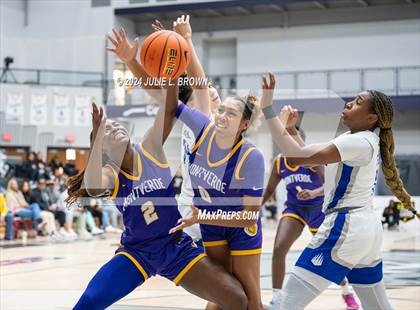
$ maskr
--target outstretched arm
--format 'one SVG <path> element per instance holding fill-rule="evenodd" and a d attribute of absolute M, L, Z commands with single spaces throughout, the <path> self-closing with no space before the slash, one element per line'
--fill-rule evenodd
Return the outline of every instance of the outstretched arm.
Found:
<path fill-rule="evenodd" d="M 102 108 L 97 106 L 95 103 L 92 103 L 92 127 L 91 148 L 87 165 L 84 175 L 83 184 L 88 194 L 94 197 L 103 194 L 105 191 L 114 187 L 114 179 L 113 172 L 107 167 L 102 167 L 102 151 L 105 128 L 106 120 L 106 116 Z"/>
<path fill-rule="evenodd" d="M 139 43 L 138 38 L 134 39 L 133 45 L 128 41 L 125 30 L 123 26 L 118 33 L 114 28 L 112 29 L 114 37 L 108 35 L 108 40 L 113 44 L 114 48 L 107 48 L 107 50 L 113 53 L 128 67 L 135 77 L 144 82 L 150 76 L 143 67 L 136 59 Z M 153 99 L 160 100 L 162 95 L 161 91 L 161 87 L 154 85 L 150 85 L 146 86 L 142 86 Z M 145 83 L 141 83 L 142 85 Z"/>
<path fill-rule="evenodd" d="M 277 117 L 272 107 L 274 87 L 275 87 L 275 78 L 273 74 L 269 73 L 268 77 L 263 77 L 262 82 L 263 94 L 261 100 L 261 105 L 274 141 L 282 149 L 284 154 L 289 157 L 289 162 L 294 165 L 306 165 L 325 164 L 339 162 L 341 161 L 340 153 L 337 148 L 333 143 L 315 144 L 304 146 L 300 146 L 286 130 L 286 124 L 289 113 L 287 110 L 284 114 L 282 110 L 281 117 Z"/>
<path fill-rule="evenodd" d="M 173 22 L 173 27 L 175 31 L 179 34 L 184 37 L 187 42 L 191 52 L 190 62 L 187 71 L 188 77 L 193 78 L 200 81 L 200 83 L 193 84 L 192 86 L 194 90 L 195 99 L 191 106 L 197 109 L 207 115 L 210 115 L 211 111 L 211 100 L 209 90 L 208 83 L 203 83 L 206 77 L 205 72 L 197 54 L 192 40 L 192 29 L 190 23 L 190 15 L 185 16 L 183 15 Z"/>
<path fill-rule="evenodd" d="M 263 205 L 270 199 L 275 191 L 276 188 L 281 180 L 281 176 L 278 174 L 277 167 L 277 162 L 278 158 L 276 158 L 276 159 L 273 163 L 273 164 L 270 176 L 268 182 L 267 186 L 264 193 L 262 204 Z"/>
<path fill-rule="evenodd" d="M 166 89 L 166 98 L 164 103 L 160 105 L 159 109 L 154 121 L 153 125 L 146 133 L 143 140 L 143 144 L 148 150 L 156 155 L 160 154 L 162 151 L 162 147 L 164 143 L 169 135 L 171 131 L 173 126 L 176 113 L 178 106 L 178 90 L 177 81 L 175 80 L 170 83 Z"/>

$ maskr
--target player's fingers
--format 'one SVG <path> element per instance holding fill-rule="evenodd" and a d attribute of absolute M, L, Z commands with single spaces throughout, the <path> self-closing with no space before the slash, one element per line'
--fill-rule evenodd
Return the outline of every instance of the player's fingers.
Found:
<path fill-rule="evenodd" d="M 188 22 L 189 24 L 190 16 L 190 15 L 187 15 L 185 20 L 187 24 Z"/>
<path fill-rule="evenodd" d="M 120 37 L 118 33 L 115 29 L 114 27 L 112 30 L 115 37 L 115 40 L 119 43 L 121 43 L 121 41 Z"/>
<path fill-rule="evenodd" d="M 111 52 L 116 53 L 116 49 L 108 48 L 106 48 L 106 50 Z"/>
<path fill-rule="evenodd" d="M 126 37 L 126 33 L 124 27 L 121 27 L 120 32 L 122 39 L 124 40 L 128 39 Z"/>
<path fill-rule="evenodd" d="M 118 43 L 109 35 L 107 35 L 108 40 L 116 47 L 118 46 Z"/>
<path fill-rule="evenodd" d="M 133 46 L 136 51 L 137 51 L 139 45 L 139 41 L 137 37 L 134 39 L 134 46 Z"/>

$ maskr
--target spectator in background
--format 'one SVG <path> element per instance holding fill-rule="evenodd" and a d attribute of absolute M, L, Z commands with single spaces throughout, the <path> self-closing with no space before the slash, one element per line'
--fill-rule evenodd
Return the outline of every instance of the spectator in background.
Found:
<path fill-rule="evenodd" d="M 122 230 L 118 227 L 118 217 L 120 214 L 113 201 L 113 200 L 106 198 L 99 198 L 101 199 L 97 199 L 97 204 L 101 207 L 102 211 L 102 220 L 103 226 L 102 226 L 105 231 L 106 232 L 122 234 Z"/>
<path fill-rule="evenodd" d="M 59 237 L 57 230 L 55 221 L 55 217 L 53 213 L 48 211 L 42 210 L 41 209 L 40 213 L 42 221 L 41 226 L 45 232 L 45 234 L 49 237 L 54 239 Z M 32 192 L 30 188 L 30 185 L 28 181 L 23 181 L 21 184 L 20 189 L 26 202 L 29 204 L 37 203 L 35 202 Z"/>
<path fill-rule="evenodd" d="M 387 224 L 388 229 L 392 230 L 393 229 L 397 228 L 399 226 L 400 216 L 400 210 L 398 209 L 398 205 L 396 201 L 390 200 L 388 206 L 384 209 L 383 213 L 383 217 L 382 224 Z"/>
<path fill-rule="evenodd" d="M 35 181 L 36 179 L 37 165 L 36 158 L 36 154 L 33 152 L 29 152 L 27 156 L 27 159 L 23 162 L 22 167 L 22 169 L 24 176 L 25 179 L 30 179 L 28 180 Z"/>
<path fill-rule="evenodd" d="M 10 213 L 8 211 L 5 195 L 2 193 L 0 193 L 0 226 L 5 226 L 5 240 L 12 240 L 13 238 L 13 224 L 14 216 Z"/>
<path fill-rule="evenodd" d="M 276 220 L 277 218 L 277 206 L 276 195 L 274 192 L 273 195 L 268 199 L 264 205 L 265 206 L 265 210 L 266 210 L 271 213 L 270 214 L 267 218 L 268 219 Z"/>
<path fill-rule="evenodd" d="M 49 164 L 49 166 L 54 173 L 55 174 L 56 169 L 60 168 L 61 167 L 62 169 L 62 164 L 59 162 L 58 157 L 56 154 L 51 160 Z"/>
<path fill-rule="evenodd" d="M 56 204 L 52 202 L 51 198 L 48 193 L 47 188 L 46 181 L 43 177 L 37 181 L 37 187 L 33 191 L 33 200 L 39 204 L 40 209 L 48 212 L 52 212 L 54 214 L 55 218 L 59 222 L 60 226 L 59 233 L 65 235 L 64 225 L 66 216 L 64 211 L 58 210 Z"/>
<path fill-rule="evenodd" d="M 9 211 L 12 215 L 17 216 L 21 218 L 28 218 L 32 219 L 33 223 L 33 227 L 39 234 L 39 225 L 42 221 L 41 216 L 40 206 L 36 203 L 28 204 L 23 196 L 22 192 L 19 190 L 17 180 L 13 178 L 8 182 L 6 198 L 7 206 Z"/>

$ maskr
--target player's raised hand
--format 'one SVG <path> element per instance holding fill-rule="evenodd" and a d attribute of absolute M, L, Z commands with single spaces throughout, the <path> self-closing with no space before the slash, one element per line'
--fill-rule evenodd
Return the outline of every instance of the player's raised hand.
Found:
<path fill-rule="evenodd" d="M 161 22 L 157 19 L 152 23 L 152 29 L 153 27 L 154 31 L 159 31 L 166 30 L 166 29 Z"/>
<path fill-rule="evenodd" d="M 107 48 L 107 50 L 114 53 L 122 62 L 126 64 L 132 60 L 135 59 L 139 45 L 138 38 L 135 39 L 132 47 L 126 36 L 126 32 L 122 26 L 119 32 L 117 32 L 114 27 L 112 30 L 115 37 L 108 35 L 108 40 L 113 44 L 114 48 Z"/>
<path fill-rule="evenodd" d="M 182 229 L 193 225 L 197 223 L 198 223 L 198 218 L 199 210 L 193 205 L 191 205 L 192 214 L 189 216 L 178 220 L 178 225 L 170 229 L 169 233 L 173 233 Z"/>
<path fill-rule="evenodd" d="M 98 107 L 95 102 L 92 102 L 92 144 L 95 140 L 95 139 L 99 134 L 102 138 L 103 137 L 105 129 L 106 117 L 106 115 L 102 107 Z"/>
<path fill-rule="evenodd" d="M 262 91 L 261 104 L 261 108 L 264 108 L 269 106 L 272 105 L 274 90 L 276 82 L 274 74 L 270 72 L 269 71 L 268 76 L 262 76 Z"/>
<path fill-rule="evenodd" d="M 279 116 L 280 116 L 281 121 L 285 124 L 286 128 L 291 128 L 291 129 L 295 128 L 298 118 L 298 110 L 293 108 L 291 105 L 287 105 L 282 108 L 282 109 Z"/>
<path fill-rule="evenodd" d="M 174 31 L 175 31 L 179 34 L 186 39 L 190 39 L 192 36 L 192 29 L 189 20 L 190 20 L 190 16 L 188 15 L 183 15 L 180 17 L 178 17 L 176 21 L 174 21 L 173 25 Z"/>

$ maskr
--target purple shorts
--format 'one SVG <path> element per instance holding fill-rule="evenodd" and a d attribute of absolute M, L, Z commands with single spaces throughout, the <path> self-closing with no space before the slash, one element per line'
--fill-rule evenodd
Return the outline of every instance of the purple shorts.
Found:
<path fill-rule="evenodd" d="M 315 233 L 324 220 L 325 216 L 322 210 L 322 205 L 308 207 L 290 206 L 286 205 L 281 217 L 282 218 L 286 217 L 290 217 L 295 219 L 299 221 L 304 225 L 308 227 L 311 232 Z"/>
<path fill-rule="evenodd" d="M 215 246 L 226 245 L 229 247 L 231 255 L 235 256 L 260 254 L 262 251 L 262 231 L 261 218 L 253 226 L 245 228 L 224 227 L 200 224 L 201 233 L 204 247 L 206 248 Z"/>

